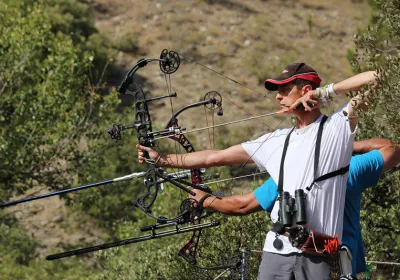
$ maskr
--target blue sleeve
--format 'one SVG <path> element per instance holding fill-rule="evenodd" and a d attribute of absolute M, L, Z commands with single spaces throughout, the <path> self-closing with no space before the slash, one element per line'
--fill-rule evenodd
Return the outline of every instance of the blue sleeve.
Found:
<path fill-rule="evenodd" d="M 264 210 L 270 212 L 272 211 L 275 201 L 278 195 L 278 191 L 277 190 L 278 188 L 272 178 L 269 178 L 266 182 L 255 190 L 254 189 L 254 194 L 257 200 Z"/>
<path fill-rule="evenodd" d="M 384 160 L 382 155 L 377 149 L 372 151 L 361 155 L 352 156 L 350 163 L 349 175 L 347 185 L 347 189 L 355 191 L 363 192 L 367 188 L 373 186 L 377 184 L 383 169 L 384 164 Z"/>

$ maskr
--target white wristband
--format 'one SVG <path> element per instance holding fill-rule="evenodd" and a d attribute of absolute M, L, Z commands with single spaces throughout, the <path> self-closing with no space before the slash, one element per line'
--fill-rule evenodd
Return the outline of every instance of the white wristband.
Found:
<path fill-rule="evenodd" d="M 328 101 L 327 97 L 326 96 L 327 90 L 324 88 L 316 88 L 317 96 L 318 96 L 318 100 L 323 104 L 327 103 Z"/>
<path fill-rule="evenodd" d="M 337 96 L 338 94 L 335 92 L 333 87 L 334 83 L 332 83 L 328 85 L 328 93 L 331 98 L 333 98 L 333 96 Z"/>
<path fill-rule="evenodd" d="M 321 89 L 320 88 L 316 88 L 317 98 L 320 99 L 322 98 L 321 93 Z"/>

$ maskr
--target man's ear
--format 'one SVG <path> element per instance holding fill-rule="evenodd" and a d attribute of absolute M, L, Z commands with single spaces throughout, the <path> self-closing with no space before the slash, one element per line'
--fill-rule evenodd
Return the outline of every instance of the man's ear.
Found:
<path fill-rule="evenodd" d="M 304 96 L 308 91 L 312 90 L 312 86 L 307 84 L 308 85 L 303 86 L 303 87 L 301 91 L 301 96 Z"/>

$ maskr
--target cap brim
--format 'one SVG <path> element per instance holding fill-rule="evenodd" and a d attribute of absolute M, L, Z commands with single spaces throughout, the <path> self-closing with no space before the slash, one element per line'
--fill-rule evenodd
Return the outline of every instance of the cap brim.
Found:
<path fill-rule="evenodd" d="M 265 80 L 264 84 L 266 89 L 270 91 L 277 91 L 279 85 L 282 85 L 290 82 L 296 79 L 298 77 L 294 76 L 283 80 L 277 80 L 280 78 L 274 79 L 269 79 Z"/>
<path fill-rule="evenodd" d="M 318 75 L 319 74 L 313 73 L 302 73 L 288 78 L 284 77 L 281 76 L 274 79 L 269 79 L 265 80 L 264 84 L 266 89 L 270 91 L 277 91 L 279 85 L 281 85 L 289 83 L 296 79 L 302 79 L 307 80 L 314 83 L 318 86 L 320 85 L 321 80 Z"/>

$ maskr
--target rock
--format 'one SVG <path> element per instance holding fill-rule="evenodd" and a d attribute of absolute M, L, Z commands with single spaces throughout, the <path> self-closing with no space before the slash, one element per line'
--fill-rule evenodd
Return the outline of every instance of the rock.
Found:
<path fill-rule="evenodd" d="M 245 46 L 249 46 L 253 43 L 249 40 L 245 40 L 244 43 Z"/>
<path fill-rule="evenodd" d="M 64 217 L 62 215 L 59 215 L 55 216 L 52 220 L 52 222 L 58 223 L 64 221 Z"/>

